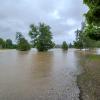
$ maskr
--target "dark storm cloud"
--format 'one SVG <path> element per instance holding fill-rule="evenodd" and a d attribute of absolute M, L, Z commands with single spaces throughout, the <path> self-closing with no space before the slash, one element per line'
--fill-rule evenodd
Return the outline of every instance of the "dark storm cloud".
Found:
<path fill-rule="evenodd" d="M 15 33 L 18 31 L 24 32 L 23 33 L 28 40 L 29 38 L 27 34 L 29 29 L 29 25 L 32 23 L 34 23 L 36 24 L 40 22 L 44 22 L 52 27 L 52 29 L 54 40 L 56 43 L 60 43 L 65 40 L 69 42 L 71 42 L 74 40 L 75 36 L 74 31 L 78 28 L 79 28 L 81 23 L 83 20 L 83 13 L 86 12 L 87 8 L 82 4 L 82 0 L 0 0 L 0 37 L 6 38 L 10 38 L 14 40 L 15 38 Z"/>

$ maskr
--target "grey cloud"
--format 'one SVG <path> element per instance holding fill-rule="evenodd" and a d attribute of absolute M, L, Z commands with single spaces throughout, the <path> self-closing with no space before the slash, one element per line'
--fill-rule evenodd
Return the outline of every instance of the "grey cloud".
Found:
<path fill-rule="evenodd" d="M 37 23 L 41 22 L 45 22 L 45 23 L 50 25 L 52 29 L 54 40 L 57 43 L 63 43 L 61 42 L 65 40 L 68 42 L 72 42 L 75 38 L 74 30 L 80 27 L 81 23 L 83 19 L 83 13 L 87 11 L 87 8 L 83 5 L 82 0 L 0 0 L 0 37 L 6 38 L 10 38 L 14 40 L 15 35 L 16 31 L 20 31 L 23 32 L 23 33 L 28 40 L 29 38 L 27 34 L 29 29 L 29 25 L 33 23 L 37 24 Z M 71 23 L 72 22 L 69 20 L 75 21 Z"/>

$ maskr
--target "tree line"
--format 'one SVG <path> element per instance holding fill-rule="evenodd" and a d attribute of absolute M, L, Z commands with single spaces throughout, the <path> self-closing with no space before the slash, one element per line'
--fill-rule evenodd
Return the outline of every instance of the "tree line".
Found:
<path fill-rule="evenodd" d="M 12 40 L 11 39 L 3 40 L 1 37 L 0 40 L 0 48 L 7 49 L 15 49 L 16 48 L 16 44 L 13 44 Z"/>
<path fill-rule="evenodd" d="M 29 26 L 31 27 L 30 28 L 29 33 L 28 33 L 31 39 L 31 43 L 28 42 L 22 34 L 21 32 L 16 32 L 16 43 L 17 43 L 16 45 L 12 43 L 12 40 L 8 39 L 5 41 L 1 38 L 0 39 L 0 48 L 16 49 L 22 51 L 27 51 L 31 49 L 31 47 L 37 48 L 38 51 L 47 51 L 52 48 L 55 47 L 55 44 L 52 40 L 52 34 L 50 26 L 43 23 L 39 23 L 39 24 L 38 26 L 33 24 Z M 66 42 L 64 41 L 62 45 L 62 48 L 65 50 L 69 49 L 68 48 L 68 46 Z"/>

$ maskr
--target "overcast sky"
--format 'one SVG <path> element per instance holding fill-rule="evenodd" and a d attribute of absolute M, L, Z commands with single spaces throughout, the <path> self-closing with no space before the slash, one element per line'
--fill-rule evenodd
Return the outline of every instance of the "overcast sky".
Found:
<path fill-rule="evenodd" d="M 53 35 L 53 40 L 58 44 L 62 43 L 62 41 L 67 41 L 68 43 L 73 41 L 75 39 L 75 35 L 74 31 L 81 26 L 81 22 L 82 22 L 84 18 L 83 19 L 83 14 L 87 11 L 87 7 L 84 5 L 83 4 L 82 0 L 0 0 L 0 37 L 4 38 L 5 39 L 9 38 L 13 40 L 13 41 L 15 40 L 15 36 L 16 32 L 23 32 L 23 34 L 29 41 L 30 39 L 28 35 L 27 36 L 29 29 L 29 25 L 33 23 L 36 24 L 40 22 L 43 22 L 51 26 Z"/>

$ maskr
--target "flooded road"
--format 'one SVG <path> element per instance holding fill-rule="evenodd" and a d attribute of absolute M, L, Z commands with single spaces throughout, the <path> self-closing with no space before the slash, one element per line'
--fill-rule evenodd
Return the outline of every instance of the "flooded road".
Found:
<path fill-rule="evenodd" d="M 76 53 L 74 49 L 69 49 L 68 51 L 64 51 L 60 49 L 54 49 L 47 52 L 38 52 L 34 49 L 28 52 L 24 52 L 13 50 L 8 50 L 0 51 L 0 100 L 79 100 L 79 89 L 78 89 L 76 80 L 77 76 L 80 72 L 81 70 L 79 58 L 80 60 L 81 56 L 77 53 Z"/>

